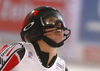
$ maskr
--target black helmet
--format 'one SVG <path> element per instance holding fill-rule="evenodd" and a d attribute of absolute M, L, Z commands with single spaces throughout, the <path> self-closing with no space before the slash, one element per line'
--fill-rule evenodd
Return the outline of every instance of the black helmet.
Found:
<path fill-rule="evenodd" d="M 45 42 L 51 46 L 56 47 L 62 46 L 64 41 L 68 38 L 70 34 L 70 29 L 68 29 L 66 28 L 64 20 L 62 16 L 59 11 L 51 7 L 45 6 L 41 7 L 40 7 L 33 10 L 27 15 L 23 22 L 21 33 L 20 32 L 22 40 L 25 41 L 34 42 L 42 38 Z M 50 28 L 54 28 L 54 26 L 55 26 L 60 22 L 61 23 L 61 27 L 56 28 L 59 29 L 68 30 L 69 32 L 68 34 L 64 34 L 66 37 L 62 42 L 58 43 L 56 43 L 42 34 L 49 32 L 53 31 L 54 30 L 48 31 L 47 32 L 44 30 Z M 52 21 L 52 20 L 47 21 L 45 20 L 51 17 L 55 17 L 56 19 L 56 21 Z"/>

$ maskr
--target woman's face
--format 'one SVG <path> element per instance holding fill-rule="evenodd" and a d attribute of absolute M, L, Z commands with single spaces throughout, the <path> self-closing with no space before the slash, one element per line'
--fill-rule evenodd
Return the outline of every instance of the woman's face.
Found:
<path fill-rule="evenodd" d="M 61 23 L 59 23 L 55 26 L 54 27 L 54 28 L 45 29 L 47 30 L 45 31 L 55 30 L 44 34 L 44 36 L 46 36 L 50 39 L 56 42 L 57 43 L 61 42 L 63 40 L 64 32 L 62 29 L 56 30 L 57 28 L 55 27 L 61 27 Z M 52 16 L 48 18 L 45 20 L 46 25 L 47 24 L 54 24 L 56 22 L 57 18 Z"/>

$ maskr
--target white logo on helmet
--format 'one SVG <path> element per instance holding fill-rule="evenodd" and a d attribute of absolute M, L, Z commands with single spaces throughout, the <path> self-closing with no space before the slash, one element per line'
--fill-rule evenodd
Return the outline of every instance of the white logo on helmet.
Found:
<path fill-rule="evenodd" d="M 34 24 L 34 22 L 32 22 L 30 23 L 24 27 L 23 31 L 26 31 L 31 28 Z"/>

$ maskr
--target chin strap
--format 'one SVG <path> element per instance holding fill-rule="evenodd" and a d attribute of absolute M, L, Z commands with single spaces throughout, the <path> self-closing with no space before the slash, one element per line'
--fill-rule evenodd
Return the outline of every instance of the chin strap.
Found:
<path fill-rule="evenodd" d="M 67 30 L 69 31 L 68 34 L 64 34 L 65 38 L 64 40 L 58 43 L 57 43 L 45 36 L 42 34 L 46 33 L 54 31 L 54 30 L 47 31 L 38 35 L 34 36 L 35 37 L 31 36 L 27 36 L 28 38 L 29 39 L 31 40 L 28 42 L 33 42 L 33 38 L 35 40 L 36 39 L 37 40 L 36 36 L 37 37 L 38 37 L 39 40 L 39 36 L 42 36 L 43 41 L 45 42 L 52 47 L 57 48 L 63 45 L 65 40 L 68 39 L 71 33 L 71 30 L 67 28 L 62 27 L 64 28 L 60 27 L 59 27 L 56 29 L 55 30 L 63 29 L 64 31 Z"/>
<path fill-rule="evenodd" d="M 68 34 L 64 34 L 64 35 L 66 38 L 62 41 L 58 43 L 57 43 L 45 36 L 43 36 L 43 41 L 45 42 L 52 47 L 56 48 L 62 46 L 63 45 L 65 40 L 68 39 L 71 33 L 71 30 L 66 28 L 57 28 L 56 30 L 59 29 L 68 30 L 70 32 Z M 50 32 L 55 30 L 51 30 L 52 31 L 48 31 L 44 33 Z"/>
<path fill-rule="evenodd" d="M 64 43 L 64 42 L 57 43 L 45 36 L 43 36 L 43 41 L 44 41 L 49 45 L 52 47 L 54 47 L 54 48 L 62 46 Z"/>

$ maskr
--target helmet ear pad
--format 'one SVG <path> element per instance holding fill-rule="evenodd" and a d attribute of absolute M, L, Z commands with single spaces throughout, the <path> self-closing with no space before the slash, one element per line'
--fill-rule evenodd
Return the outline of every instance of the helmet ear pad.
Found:
<path fill-rule="evenodd" d="M 31 42 L 35 42 L 40 39 L 42 38 L 43 32 L 42 25 L 40 24 L 41 22 L 39 20 L 35 22 L 33 26 L 29 29 L 27 35 L 26 34 L 26 39 L 30 40 L 28 41 Z"/>

